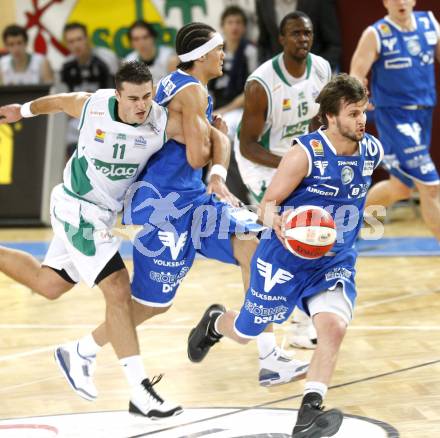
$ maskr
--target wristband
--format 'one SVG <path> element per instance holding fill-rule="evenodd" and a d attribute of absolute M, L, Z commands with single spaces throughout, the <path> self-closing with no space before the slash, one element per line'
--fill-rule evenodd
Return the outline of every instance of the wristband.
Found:
<path fill-rule="evenodd" d="M 30 106 L 32 102 L 33 101 L 31 101 L 23 104 L 20 109 L 20 113 L 23 118 L 27 118 L 34 117 L 37 115 L 31 112 Z"/>
<path fill-rule="evenodd" d="M 211 179 L 212 175 L 217 175 L 221 177 L 224 181 L 226 181 L 227 175 L 227 169 L 223 166 L 219 164 L 214 164 L 211 169 L 209 176 L 209 180 Z"/>

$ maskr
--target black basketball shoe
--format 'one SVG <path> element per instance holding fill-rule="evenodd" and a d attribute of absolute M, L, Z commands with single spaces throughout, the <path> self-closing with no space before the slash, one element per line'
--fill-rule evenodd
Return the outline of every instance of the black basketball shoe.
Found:
<path fill-rule="evenodd" d="M 343 420 L 343 413 L 337 409 L 333 409 L 326 411 L 321 407 L 320 403 L 316 401 L 303 403 L 299 411 L 297 421 L 292 433 L 292 438 L 315 438 L 330 437 L 336 434 L 339 430 Z"/>
<path fill-rule="evenodd" d="M 207 354 L 210 348 L 222 338 L 222 336 L 215 332 L 214 327 L 215 322 L 226 310 L 223 305 L 216 304 L 212 304 L 205 312 L 196 327 L 191 330 L 188 339 L 188 345 L 187 350 L 188 358 L 193 362 L 201 362 Z"/>

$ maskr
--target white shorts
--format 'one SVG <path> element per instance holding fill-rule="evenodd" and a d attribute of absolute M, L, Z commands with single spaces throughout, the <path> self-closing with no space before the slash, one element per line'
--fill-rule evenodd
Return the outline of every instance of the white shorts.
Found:
<path fill-rule="evenodd" d="M 311 317 L 318 313 L 325 312 L 333 313 L 341 317 L 348 326 L 352 318 L 352 309 L 349 300 L 345 298 L 342 286 L 338 285 L 334 290 L 327 290 L 311 297 L 307 302 L 307 304 Z"/>
<path fill-rule="evenodd" d="M 112 234 L 112 229 L 116 221 L 116 213 L 102 208 L 92 203 L 72 197 L 64 191 L 62 183 L 52 190 L 50 208 L 52 226 L 54 235 L 45 258 L 42 264 L 58 270 L 64 269 L 74 282 L 82 280 L 90 287 L 95 284 L 95 280 L 109 261 L 119 250 L 121 239 Z"/>

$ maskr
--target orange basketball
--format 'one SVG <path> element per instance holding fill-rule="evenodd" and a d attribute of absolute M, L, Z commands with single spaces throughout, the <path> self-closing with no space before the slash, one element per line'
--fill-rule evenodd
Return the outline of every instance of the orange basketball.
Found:
<path fill-rule="evenodd" d="M 335 224 L 333 218 L 327 211 L 320 207 L 316 206 L 302 206 L 290 212 L 284 222 L 284 233 L 286 246 L 291 253 L 299 257 L 306 259 L 316 259 L 321 257 L 327 253 L 333 246 L 337 236 Z"/>

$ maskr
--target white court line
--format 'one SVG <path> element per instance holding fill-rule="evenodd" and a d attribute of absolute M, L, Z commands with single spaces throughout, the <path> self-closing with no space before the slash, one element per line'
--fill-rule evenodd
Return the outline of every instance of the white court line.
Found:
<path fill-rule="evenodd" d="M 420 292 L 415 292 L 395 297 L 385 299 L 359 305 L 356 305 L 355 310 L 355 312 L 364 309 L 370 308 L 378 305 L 385 304 L 411 298 L 425 296 L 423 295 L 428 295 L 439 292 L 438 290 L 430 290 L 432 291 Z"/>
<path fill-rule="evenodd" d="M 413 326 L 409 325 L 403 326 L 394 325 L 390 326 L 382 326 L 378 325 L 374 326 L 360 326 L 352 325 L 354 326 L 349 326 L 349 330 L 370 331 L 383 331 L 381 330 L 390 331 L 404 331 L 408 330 L 415 331 L 440 331 L 440 326 Z"/>
<path fill-rule="evenodd" d="M 90 330 L 95 329 L 98 325 L 80 324 L 75 325 L 49 324 L 0 324 L 0 329 L 11 330 L 24 330 L 29 329 L 33 330 L 36 329 L 49 330 L 72 329 L 85 329 Z M 149 324 L 147 323 L 137 327 L 137 331 L 142 331 L 152 329 L 164 329 L 168 330 L 179 329 L 188 329 L 192 328 L 195 324 L 183 325 L 174 324 L 170 325 L 164 324 L 163 325 L 157 324 Z"/>

